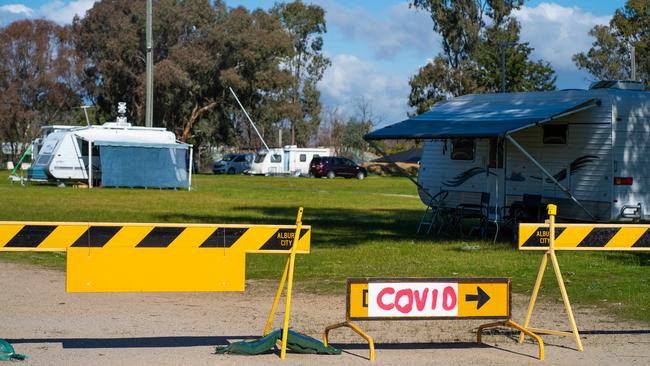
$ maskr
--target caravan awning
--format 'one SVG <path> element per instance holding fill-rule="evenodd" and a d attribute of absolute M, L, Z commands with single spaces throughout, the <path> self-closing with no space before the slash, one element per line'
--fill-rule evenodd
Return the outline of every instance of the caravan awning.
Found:
<path fill-rule="evenodd" d="M 189 149 L 191 145 L 183 143 L 162 143 L 142 141 L 136 141 L 114 140 L 96 140 L 91 143 L 96 146 L 130 147 L 149 148 L 168 149 L 181 149 L 185 150 Z"/>
<path fill-rule="evenodd" d="M 374 131 L 364 136 L 365 140 L 408 139 L 476 138 L 504 136 L 510 132 L 552 120 L 593 107 L 600 103 L 597 99 L 587 97 L 583 91 L 567 91 L 565 92 L 488 94 L 468 95 L 441 102 L 433 106 L 431 110 L 420 115 Z"/>

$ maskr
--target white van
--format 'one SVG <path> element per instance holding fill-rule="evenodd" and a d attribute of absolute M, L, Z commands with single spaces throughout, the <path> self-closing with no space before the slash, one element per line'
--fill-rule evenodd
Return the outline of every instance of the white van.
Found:
<path fill-rule="evenodd" d="M 330 148 L 299 148 L 294 145 L 288 145 L 283 148 L 273 148 L 268 150 L 264 149 L 258 152 L 247 174 L 256 175 L 285 175 L 304 176 L 308 175 L 309 169 L 309 164 L 314 157 L 321 156 L 331 156 Z"/>

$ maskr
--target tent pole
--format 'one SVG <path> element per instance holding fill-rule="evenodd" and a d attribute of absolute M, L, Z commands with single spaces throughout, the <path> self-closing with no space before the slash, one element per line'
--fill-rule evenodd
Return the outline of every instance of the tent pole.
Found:
<path fill-rule="evenodd" d="M 555 185 L 557 186 L 566 194 L 581 208 L 592 218 L 590 219 L 596 220 L 596 217 L 580 203 L 572 193 L 566 188 L 552 175 L 530 154 L 519 144 L 516 141 L 511 135 L 507 134 L 505 137 L 518 149 L 534 164 L 548 177 L 552 180 Z"/>
<path fill-rule="evenodd" d="M 92 188 L 92 140 L 88 140 L 88 184 L 89 188 Z"/>
<path fill-rule="evenodd" d="M 191 189 L 192 178 L 193 164 L 193 146 L 190 147 L 189 160 L 189 165 L 188 184 L 188 191 L 192 190 Z"/>
<path fill-rule="evenodd" d="M 506 140 L 502 140 L 503 146 L 503 207 L 507 207 L 507 161 L 508 157 L 507 146 L 507 142 Z M 505 216 L 505 209 L 502 209 L 502 212 Z"/>

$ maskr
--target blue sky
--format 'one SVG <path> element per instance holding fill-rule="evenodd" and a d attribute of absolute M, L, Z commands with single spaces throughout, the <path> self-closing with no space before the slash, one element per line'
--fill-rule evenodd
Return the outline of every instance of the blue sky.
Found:
<path fill-rule="evenodd" d="M 406 103 L 409 91 L 408 78 L 440 52 L 440 40 L 432 30 L 432 23 L 427 13 L 408 8 L 408 1 L 389 0 L 306 0 L 304 2 L 317 4 L 325 8 L 328 31 L 325 37 L 325 52 L 332 62 L 319 86 L 326 109 L 333 110 L 348 116 L 354 115 L 361 97 L 369 101 L 380 126 L 395 122 L 404 118 L 409 109 Z M 587 50 L 593 41 L 586 33 L 595 25 L 608 23 L 615 10 L 623 6 L 625 0 L 529 0 L 515 15 L 522 25 L 521 38 L 535 48 L 533 55 L 534 59 L 543 59 L 551 63 L 558 75 L 557 88 L 586 88 L 592 80 L 588 75 L 577 70 L 571 61 L 571 55 Z M 63 24 L 69 22 L 75 14 L 83 15 L 95 0 L 35 0 L 31 1 L 11 0 L 0 0 L 0 26 L 21 18 L 45 17 Z M 276 1 L 262 0 L 225 0 L 230 7 L 243 5 L 248 8 L 271 8 Z"/>

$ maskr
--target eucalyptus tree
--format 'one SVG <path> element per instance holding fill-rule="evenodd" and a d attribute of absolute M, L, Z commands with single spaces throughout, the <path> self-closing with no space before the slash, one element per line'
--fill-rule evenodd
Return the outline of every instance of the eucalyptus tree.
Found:
<path fill-rule="evenodd" d="M 65 124 L 74 122 L 75 109 L 81 105 L 78 60 L 69 28 L 60 26 L 53 22 L 40 19 L 38 20 L 18 20 L 0 29 L 0 93 L 0 140 L 11 144 L 13 158 L 19 153 L 20 147 L 25 147 L 39 132 L 40 127 L 45 124 Z"/>
<path fill-rule="evenodd" d="M 409 82 L 411 89 L 408 105 L 416 108 L 416 114 L 422 113 L 430 109 L 435 102 L 451 97 L 470 93 L 493 92 L 501 89 L 501 60 L 504 53 L 506 61 L 506 83 L 508 91 L 547 90 L 555 88 L 555 73 L 548 63 L 543 61 L 532 61 L 529 56 L 533 50 L 528 44 L 519 40 L 520 25 L 511 15 L 512 11 L 523 6 L 523 0 L 466 0 L 458 1 L 436 0 L 412 0 L 411 6 L 430 13 L 433 24 L 433 31 L 441 35 L 442 52 L 434 57 L 432 61 L 419 69 Z"/>

